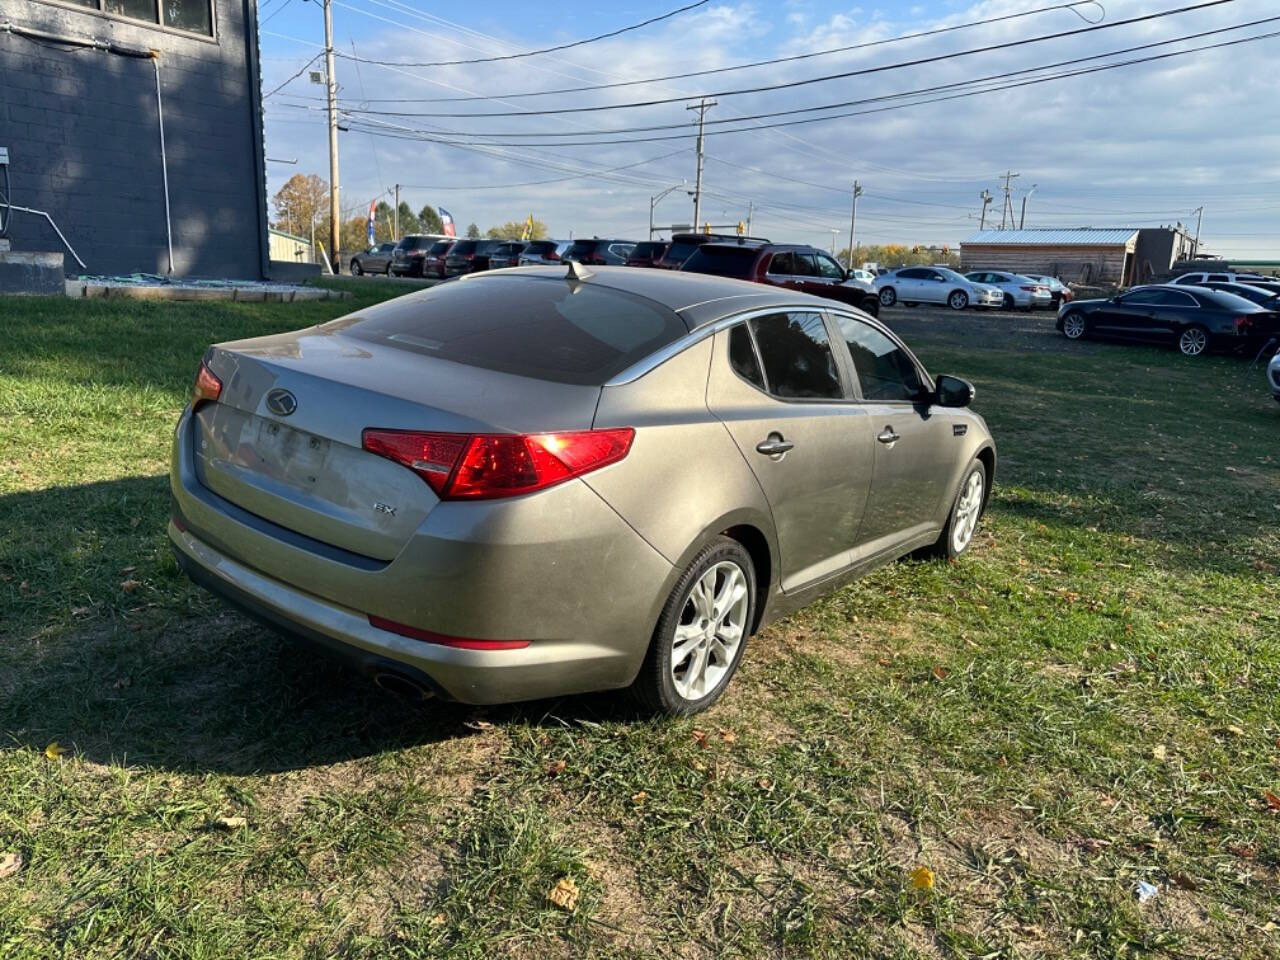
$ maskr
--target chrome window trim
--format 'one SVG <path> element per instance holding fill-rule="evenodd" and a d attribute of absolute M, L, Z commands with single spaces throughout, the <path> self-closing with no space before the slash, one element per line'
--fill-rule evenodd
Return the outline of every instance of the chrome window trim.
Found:
<path fill-rule="evenodd" d="M 603 387 L 621 386 L 637 380 L 690 347 L 740 322 L 747 322 L 755 318 L 783 312 L 801 312 L 821 315 L 825 309 L 822 305 L 794 303 L 780 303 L 767 307 L 753 308 L 747 311 L 726 316 L 698 327 L 684 336 L 640 359 L 604 383 Z"/>

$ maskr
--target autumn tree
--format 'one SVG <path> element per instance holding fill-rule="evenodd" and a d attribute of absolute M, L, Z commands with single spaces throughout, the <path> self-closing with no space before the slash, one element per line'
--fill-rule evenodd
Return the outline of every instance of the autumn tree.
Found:
<path fill-rule="evenodd" d="M 490 239 L 497 239 L 520 240 L 524 233 L 526 221 L 511 221 L 488 229 L 486 236 Z M 535 219 L 529 239 L 538 240 L 547 239 L 549 235 L 546 224 L 541 221 Z"/>
<path fill-rule="evenodd" d="M 315 175 L 305 175 L 300 173 L 292 176 L 273 197 L 277 228 L 298 236 L 310 239 L 313 231 L 319 232 L 323 238 L 327 236 L 325 228 L 329 214 L 329 185 L 325 180 Z"/>

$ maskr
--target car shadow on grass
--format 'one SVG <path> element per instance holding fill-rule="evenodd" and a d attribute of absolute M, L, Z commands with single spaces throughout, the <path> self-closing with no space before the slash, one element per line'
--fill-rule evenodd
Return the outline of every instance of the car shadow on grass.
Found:
<path fill-rule="evenodd" d="M 302 769 L 472 735 L 479 725 L 475 708 L 435 701 L 414 702 L 379 688 L 366 677 L 318 651 L 285 638 L 235 612 L 187 580 L 173 561 L 165 532 L 170 502 L 166 476 L 145 476 L 0 496 L 0 738 L 41 751 L 54 740 L 96 763 L 235 774 Z M 619 719 L 638 715 L 625 697 L 615 693 L 483 710 L 485 722 L 496 724 Z"/>

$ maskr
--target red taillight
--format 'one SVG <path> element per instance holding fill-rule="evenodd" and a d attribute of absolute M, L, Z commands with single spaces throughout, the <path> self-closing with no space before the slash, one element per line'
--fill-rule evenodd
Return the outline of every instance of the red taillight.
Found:
<path fill-rule="evenodd" d="M 553 250 L 545 254 L 545 259 L 555 261 L 559 261 L 560 259 L 559 253 Z"/>
<path fill-rule="evenodd" d="M 505 650 L 526 648 L 531 644 L 529 640 L 491 640 L 455 637 L 441 634 L 413 627 L 370 614 L 368 618 L 370 624 L 376 628 L 428 643 L 463 649 L 480 650 Z"/>
<path fill-rule="evenodd" d="M 222 387 L 222 381 L 210 371 L 203 359 L 200 364 L 193 388 L 192 397 L 192 407 L 205 400 L 214 401 L 218 400 Z"/>
<path fill-rule="evenodd" d="M 528 435 L 504 434 L 466 434 L 367 429 L 363 432 L 363 448 L 409 467 L 423 477 L 441 499 L 489 499 L 531 493 L 624 459 L 635 435 L 631 428 Z"/>
<path fill-rule="evenodd" d="M 1040 288 L 1033 286 L 1024 285 L 1019 287 L 1021 291 L 1036 293 Z"/>
<path fill-rule="evenodd" d="M 1235 328 L 1240 329 L 1246 327 L 1252 326 L 1253 322 L 1253 317 L 1246 315 L 1242 315 L 1234 318 L 1234 324 Z"/>

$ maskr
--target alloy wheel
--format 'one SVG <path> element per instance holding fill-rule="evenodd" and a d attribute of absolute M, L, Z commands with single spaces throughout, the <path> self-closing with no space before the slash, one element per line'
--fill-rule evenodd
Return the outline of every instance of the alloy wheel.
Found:
<path fill-rule="evenodd" d="M 948 302 L 949 306 L 955 310 L 963 310 L 968 306 L 969 300 L 967 295 L 962 291 L 954 291 L 950 296 Z"/>
<path fill-rule="evenodd" d="M 886 287 L 881 290 L 879 294 L 880 304 L 886 307 L 893 306 L 897 299 L 895 291 L 890 287 Z"/>
<path fill-rule="evenodd" d="M 693 585 L 682 609 L 679 622 L 674 631 L 670 664 L 671 676 L 676 692 L 686 700 L 695 701 L 706 697 L 726 681 L 746 632 L 750 596 L 746 576 L 738 564 L 730 559 L 713 565 Z"/>
<path fill-rule="evenodd" d="M 1065 337 L 1072 340 L 1081 338 L 1085 332 L 1085 322 L 1083 317 L 1078 313 L 1074 312 L 1066 315 L 1063 319 L 1062 331 Z"/>
<path fill-rule="evenodd" d="M 1181 352 L 1187 356 L 1197 356 L 1203 353 L 1208 345 L 1208 336 L 1203 328 L 1195 326 L 1184 329 L 1179 337 L 1178 345 Z"/>
<path fill-rule="evenodd" d="M 983 473 L 979 470 L 974 470 L 970 475 L 963 492 L 955 508 L 955 515 L 952 525 L 952 546 L 955 554 L 963 552 L 969 544 L 976 528 L 981 511 L 984 489 Z"/>

